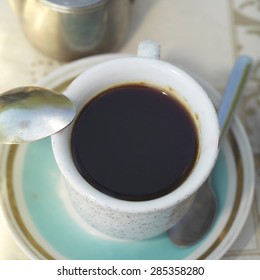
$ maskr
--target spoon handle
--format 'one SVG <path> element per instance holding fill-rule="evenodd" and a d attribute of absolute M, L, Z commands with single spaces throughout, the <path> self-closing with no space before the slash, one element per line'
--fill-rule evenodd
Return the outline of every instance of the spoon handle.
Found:
<path fill-rule="evenodd" d="M 219 145 L 220 145 L 230 125 L 233 118 L 234 112 L 238 106 L 237 106 L 243 91 L 249 73 L 252 65 L 252 59 L 247 56 L 239 56 L 236 61 L 228 80 L 228 82 L 225 90 L 224 95 L 220 104 L 218 112 L 218 116 L 220 128 L 220 136 Z"/>

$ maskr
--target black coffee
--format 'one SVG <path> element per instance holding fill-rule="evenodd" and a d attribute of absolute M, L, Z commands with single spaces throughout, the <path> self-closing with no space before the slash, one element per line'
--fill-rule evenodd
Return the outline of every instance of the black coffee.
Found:
<path fill-rule="evenodd" d="M 106 194 L 120 199 L 132 201 L 141 201 L 153 199 L 167 194 L 179 186 L 189 174 L 195 163 L 198 152 L 198 136 L 196 127 L 192 118 L 183 105 L 174 98 L 162 92 L 158 89 L 136 84 L 137 85 L 126 85 L 113 88 L 102 93 L 90 101 L 80 113 L 74 125 L 72 134 L 71 147 L 73 158 L 76 166 L 81 175 L 95 188 Z"/>

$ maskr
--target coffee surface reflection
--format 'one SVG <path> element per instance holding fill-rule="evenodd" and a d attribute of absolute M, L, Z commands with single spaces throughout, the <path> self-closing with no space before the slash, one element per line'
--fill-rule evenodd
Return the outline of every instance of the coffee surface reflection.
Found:
<path fill-rule="evenodd" d="M 71 139 L 71 149 L 74 162 L 78 170 L 85 180 L 98 190 L 110 196 L 129 201 L 143 201 L 157 198 L 169 193 L 178 187 L 188 176 L 193 168 L 198 156 L 199 145 L 197 128 L 193 118 L 183 104 L 166 92 L 150 86 L 135 84 L 130 84 L 111 88 L 101 93 L 87 103 L 76 120 L 73 129 Z"/>

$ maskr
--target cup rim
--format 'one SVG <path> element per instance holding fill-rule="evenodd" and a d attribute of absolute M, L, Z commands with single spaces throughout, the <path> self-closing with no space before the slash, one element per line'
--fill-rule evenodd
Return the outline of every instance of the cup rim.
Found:
<path fill-rule="evenodd" d="M 133 213 L 155 211 L 162 210 L 171 206 L 177 204 L 193 195 L 205 181 L 209 175 L 216 161 L 218 153 L 219 129 L 217 115 L 214 107 L 206 92 L 191 76 L 181 69 L 176 66 L 160 60 L 132 56 L 116 58 L 98 64 L 88 69 L 77 77 L 68 87 L 64 94 L 75 103 L 77 103 L 77 99 L 83 86 L 89 84 L 91 78 L 102 74 L 105 69 L 121 69 L 124 65 L 128 65 L 129 71 L 133 71 L 134 67 L 140 67 L 141 65 L 147 69 L 153 68 L 153 71 L 170 71 L 172 77 L 176 77 L 194 90 L 194 96 L 200 95 L 200 100 L 204 105 L 204 110 L 202 114 L 204 119 L 209 118 L 207 124 L 203 124 L 202 133 L 207 134 L 207 143 L 204 145 L 210 145 L 210 149 L 202 144 L 201 151 L 201 155 L 198 161 L 200 161 L 203 155 L 204 165 L 203 174 L 196 178 L 196 184 L 192 184 L 187 178 L 177 189 L 168 194 L 151 200 L 141 201 L 132 201 L 122 200 L 107 195 L 99 191 L 90 185 L 80 174 L 73 163 L 69 145 L 70 141 L 70 132 L 74 122 L 69 126 L 51 137 L 54 156 L 59 167 L 66 181 L 81 194 L 91 200 L 101 205 L 105 205 L 113 209 L 119 210 L 123 212 L 129 212 Z M 196 172 L 197 164 L 192 172 Z M 80 105 L 76 104 L 76 108 Z"/>

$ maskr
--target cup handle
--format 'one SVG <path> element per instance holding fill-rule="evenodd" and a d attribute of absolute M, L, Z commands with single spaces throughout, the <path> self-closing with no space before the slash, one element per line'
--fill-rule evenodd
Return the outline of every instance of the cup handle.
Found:
<path fill-rule="evenodd" d="M 145 41 L 141 41 L 138 46 L 138 56 L 141 57 L 147 58 L 160 59 L 160 45 L 158 42 L 151 40 L 143 40 Z"/>
<path fill-rule="evenodd" d="M 9 0 L 8 1 L 10 6 L 13 11 L 19 16 L 21 16 L 23 10 L 24 2 L 25 1 Z"/>

